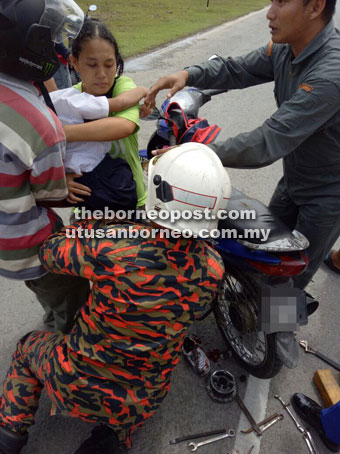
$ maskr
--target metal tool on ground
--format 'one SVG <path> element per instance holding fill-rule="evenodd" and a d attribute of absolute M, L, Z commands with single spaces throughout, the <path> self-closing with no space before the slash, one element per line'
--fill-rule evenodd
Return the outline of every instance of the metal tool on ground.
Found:
<path fill-rule="evenodd" d="M 192 442 L 188 444 L 188 447 L 192 449 L 191 450 L 192 452 L 196 451 L 199 447 L 215 442 L 221 440 L 225 438 L 231 438 L 235 437 L 235 430 L 231 429 L 228 432 L 228 433 L 221 435 L 213 437 L 198 443 Z"/>
<path fill-rule="evenodd" d="M 310 454 L 319 454 L 319 452 L 317 448 L 309 430 L 302 426 L 294 415 L 292 411 L 288 408 L 290 405 L 290 403 L 285 403 L 281 397 L 275 393 L 274 398 L 275 398 L 279 400 L 293 421 L 299 431 L 302 435 L 302 437 L 304 440 L 308 448 Z"/>
<path fill-rule="evenodd" d="M 258 423 L 257 423 L 260 428 L 262 433 L 264 432 L 276 423 L 282 420 L 285 417 L 281 414 L 276 413 L 266 418 L 262 421 Z M 241 433 L 248 434 L 254 431 L 253 427 L 248 428 L 250 429 L 245 430 L 241 430 Z"/>
<path fill-rule="evenodd" d="M 212 399 L 218 402 L 225 403 L 230 401 L 234 399 L 237 403 L 247 418 L 257 435 L 260 436 L 262 435 L 262 431 L 239 395 L 237 389 L 236 381 L 234 376 L 229 372 L 225 370 L 217 370 L 211 374 L 208 386 L 208 393 Z"/>
<path fill-rule="evenodd" d="M 247 418 L 249 422 L 258 436 L 262 436 L 262 432 L 260 428 L 253 417 L 241 398 L 237 392 L 236 393 L 234 396 L 235 401 L 236 401 L 240 408 L 243 412 Z"/>
<path fill-rule="evenodd" d="M 211 436 L 216 435 L 225 434 L 227 433 L 227 429 L 220 429 L 218 430 L 217 430 L 206 432 L 199 433 L 185 436 L 176 438 L 170 441 L 169 443 L 172 444 L 176 444 L 185 441 L 193 439 Z"/>
<path fill-rule="evenodd" d="M 313 354 L 324 361 L 325 362 L 333 367 L 337 370 L 340 371 L 340 364 L 334 361 L 326 356 L 322 353 L 310 347 L 307 340 L 301 340 L 299 343 L 302 348 L 304 348 L 305 352 Z"/>
<path fill-rule="evenodd" d="M 209 396 L 214 400 L 221 403 L 224 403 L 232 401 L 236 390 L 236 381 L 234 376 L 229 372 L 225 370 L 216 370 L 211 374 L 207 389 Z"/>

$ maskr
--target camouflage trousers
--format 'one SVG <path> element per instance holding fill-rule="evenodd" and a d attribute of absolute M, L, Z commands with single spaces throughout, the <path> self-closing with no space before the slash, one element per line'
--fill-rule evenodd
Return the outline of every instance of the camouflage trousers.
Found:
<path fill-rule="evenodd" d="M 50 381 L 49 372 L 46 366 L 48 362 L 53 347 L 63 336 L 59 334 L 54 334 L 46 332 L 32 332 L 23 337 L 18 343 L 16 352 L 15 352 L 3 386 L 3 392 L 0 402 L 0 424 L 13 431 L 23 433 L 34 423 L 34 415 L 37 410 L 40 396 L 45 384 Z"/>
<path fill-rule="evenodd" d="M 118 412 L 115 407 L 107 403 L 110 394 L 117 391 L 117 383 L 112 384 L 112 381 L 88 376 L 76 377 L 71 370 L 66 371 L 68 362 L 65 351 L 65 335 L 41 331 L 36 331 L 28 334 L 19 341 L 4 383 L 2 395 L 0 399 L 0 424 L 10 430 L 15 432 L 24 433 L 34 422 L 34 417 L 37 410 L 41 393 L 44 387 L 52 403 L 52 414 L 65 414 L 90 422 L 99 422 L 108 424 L 117 434 L 122 448 L 129 448 L 131 443 L 131 434 L 135 428 L 143 424 L 145 419 L 152 415 L 167 393 L 168 389 L 165 389 L 158 394 L 152 409 L 146 405 L 139 407 L 145 411 L 132 412 L 127 404 L 122 403 L 122 410 Z M 123 400 L 125 390 L 121 387 L 121 396 Z"/>

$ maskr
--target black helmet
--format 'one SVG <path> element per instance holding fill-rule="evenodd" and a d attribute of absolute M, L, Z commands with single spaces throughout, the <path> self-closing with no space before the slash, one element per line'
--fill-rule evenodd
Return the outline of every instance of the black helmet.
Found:
<path fill-rule="evenodd" d="M 54 42 L 62 42 L 64 32 L 73 37 L 77 36 L 83 23 L 84 14 L 77 4 L 72 0 L 0 0 L 0 71 L 24 80 L 45 81 L 52 77 L 59 67 L 59 60 L 54 48 Z"/>

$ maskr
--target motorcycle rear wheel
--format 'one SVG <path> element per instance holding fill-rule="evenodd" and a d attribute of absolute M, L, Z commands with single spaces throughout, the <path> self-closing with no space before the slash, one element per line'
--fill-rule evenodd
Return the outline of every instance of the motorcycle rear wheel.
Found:
<path fill-rule="evenodd" d="M 282 363 L 277 354 L 277 343 L 276 334 L 267 334 L 257 331 L 258 306 L 257 301 L 259 300 L 261 287 L 255 276 L 240 270 L 233 269 L 232 273 L 226 273 L 220 290 L 213 307 L 215 318 L 219 329 L 226 344 L 232 351 L 233 355 L 244 369 L 252 375 L 259 378 L 266 379 L 271 378 L 278 374 L 282 366 Z"/>

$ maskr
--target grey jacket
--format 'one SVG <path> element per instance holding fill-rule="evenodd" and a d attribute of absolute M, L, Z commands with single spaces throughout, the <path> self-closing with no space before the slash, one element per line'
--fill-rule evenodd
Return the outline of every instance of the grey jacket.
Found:
<path fill-rule="evenodd" d="M 340 33 L 331 21 L 295 59 L 289 45 L 271 43 L 242 57 L 225 59 L 220 57 L 201 64 L 186 68 L 189 73 L 188 85 L 204 88 L 218 88 L 239 89 L 275 80 L 275 95 L 279 109 L 261 126 L 252 131 L 240 134 L 223 142 L 217 142 L 210 146 L 218 154 L 224 166 L 238 168 L 256 168 L 268 165 L 283 157 L 284 171 L 284 179 L 281 183 L 286 187 L 291 198 L 297 203 L 304 203 L 312 197 L 336 197 L 340 204 Z"/>

